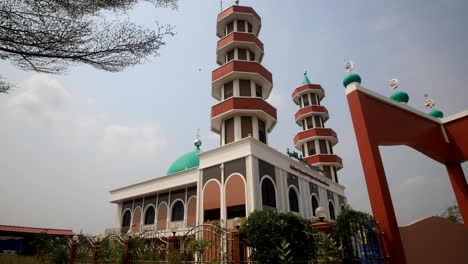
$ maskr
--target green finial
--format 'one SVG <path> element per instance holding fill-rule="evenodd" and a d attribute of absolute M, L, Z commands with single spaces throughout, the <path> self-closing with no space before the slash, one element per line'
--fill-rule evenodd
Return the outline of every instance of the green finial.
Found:
<path fill-rule="evenodd" d="M 402 103 L 408 103 L 409 99 L 409 95 L 406 92 L 402 91 L 396 91 L 389 97 L 393 100 Z"/>
<path fill-rule="evenodd" d="M 307 71 L 304 71 L 304 78 L 302 84 L 303 85 L 311 84 L 311 82 L 308 77 L 307 75 Z"/>
<path fill-rule="evenodd" d="M 389 97 L 393 100 L 398 102 L 407 104 L 409 101 L 409 96 L 406 92 L 402 91 L 396 91 Z M 389 82 L 389 84 L 392 90 L 396 90 L 399 86 L 399 80 L 397 79 L 391 79 Z"/>
<path fill-rule="evenodd" d="M 433 117 L 438 118 L 443 118 L 444 115 L 442 111 L 435 109 L 432 108 L 435 106 L 434 100 L 431 98 L 430 98 L 428 94 L 424 94 L 425 99 L 426 98 L 424 102 L 424 107 L 425 105 L 426 109 L 431 109 L 431 110 L 428 114 Z"/>
<path fill-rule="evenodd" d="M 433 117 L 438 118 L 443 118 L 444 115 L 442 111 L 436 109 L 432 109 L 434 110 L 431 110 L 428 114 Z"/>
<path fill-rule="evenodd" d="M 347 74 L 343 80 L 343 85 L 345 88 L 350 84 L 356 82 L 360 84 L 361 82 L 361 77 L 357 74 L 351 72 L 353 71 L 355 66 L 354 62 L 348 59 L 346 59 L 345 62 L 345 70 L 347 73 Z"/>

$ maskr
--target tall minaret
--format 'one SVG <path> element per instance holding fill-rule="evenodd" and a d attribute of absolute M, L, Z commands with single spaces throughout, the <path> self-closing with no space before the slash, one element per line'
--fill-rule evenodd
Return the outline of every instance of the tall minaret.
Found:
<path fill-rule="evenodd" d="M 272 89 L 272 74 L 260 64 L 264 54 L 263 43 L 257 38 L 261 28 L 261 17 L 250 7 L 240 6 L 236 4 L 221 12 L 217 19 L 217 35 L 220 39 L 217 44 L 217 63 L 221 66 L 212 72 L 212 96 L 220 102 L 212 107 L 211 114 L 211 131 L 220 134 L 220 144 L 224 145 L 251 136 L 267 145 L 268 139 L 268 134 L 273 128 L 277 120 L 276 109 L 265 101 L 269 96 Z"/>
<path fill-rule="evenodd" d="M 295 115 L 295 119 L 297 124 L 302 127 L 302 131 L 297 133 L 293 140 L 296 148 L 301 151 L 303 156 L 309 164 L 315 165 L 321 167 L 326 177 L 338 183 L 337 171 L 343 167 L 341 158 L 333 153 L 333 147 L 338 141 L 336 133 L 331 128 L 325 128 L 325 123 L 329 117 L 328 111 L 325 107 L 320 105 L 321 100 L 325 97 L 323 88 L 318 84 L 312 84 L 309 79 L 305 71 L 302 85 L 295 89 L 292 95 L 293 100 L 300 108 Z"/>

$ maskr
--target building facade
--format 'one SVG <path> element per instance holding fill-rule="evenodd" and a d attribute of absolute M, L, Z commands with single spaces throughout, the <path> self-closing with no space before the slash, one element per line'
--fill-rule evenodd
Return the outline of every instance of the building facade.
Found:
<path fill-rule="evenodd" d="M 202 223 L 217 221 L 224 227 L 231 228 L 236 217 L 243 219 L 256 210 L 275 210 L 279 212 L 292 212 L 306 218 L 315 218 L 315 208 L 320 206 L 328 209 L 328 219 L 333 220 L 346 203 L 344 187 L 338 183 L 337 170 L 342 167 L 341 159 L 333 153 L 332 147 L 338 142 L 336 134 L 333 130 L 323 127 L 329 112 L 319 103 L 324 96 L 323 87 L 311 83 L 306 75 L 303 84 L 293 92 L 293 100 L 300 108 L 294 120 L 304 129 L 294 138 L 294 144 L 302 153 L 290 152 L 286 155 L 269 146 L 269 134 L 277 123 L 276 109 L 267 102 L 273 86 L 272 74 L 261 65 L 264 53 L 263 44 L 258 37 L 262 25 L 260 16 L 250 7 L 234 5 L 221 12 L 218 16 L 216 31 L 219 40 L 217 46 L 217 62 L 220 66 L 212 72 L 212 96 L 219 101 L 211 109 L 211 130 L 220 135 L 220 147 L 201 152 L 201 141 L 197 138 L 194 150 L 183 155 L 171 165 L 166 175 L 111 191 L 111 202 L 117 205 L 115 228 L 132 228 L 136 233 L 148 228 L 172 232 L 180 232 Z"/>

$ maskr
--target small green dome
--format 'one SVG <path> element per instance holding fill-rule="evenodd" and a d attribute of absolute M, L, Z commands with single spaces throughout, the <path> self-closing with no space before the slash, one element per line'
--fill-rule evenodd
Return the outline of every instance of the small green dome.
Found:
<path fill-rule="evenodd" d="M 343 83 L 343 84 L 345 88 L 350 84 L 354 82 L 362 83 L 361 82 L 361 78 L 358 74 L 350 73 L 344 78 Z"/>
<path fill-rule="evenodd" d="M 170 167 L 167 172 L 168 175 L 188 169 L 198 167 L 199 165 L 200 160 L 198 155 L 201 151 L 199 147 L 196 148 L 196 149 L 183 155 L 176 160 Z"/>
<path fill-rule="evenodd" d="M 442 111 L 434 109 L 430 111 L 429 114 L 431 116 L 437 118 L 443 118 L 444 115 Z"/>
<path fill-rule="evenodd" d="M 409 99 L 409 95 L 405 92 L 401 91 L 396 91 L 389 97 L 393 100 L 402 103 L 408 103 Z"/>

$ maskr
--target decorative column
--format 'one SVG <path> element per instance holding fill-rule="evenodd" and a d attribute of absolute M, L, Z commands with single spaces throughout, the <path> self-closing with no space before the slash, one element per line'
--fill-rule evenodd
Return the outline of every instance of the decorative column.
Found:
<path fill-rule="evenodd" d="M 312 84 L 309 79 L 305 71 L 302 85 L 295 89 L 292 95 L 292 99 L 300 108 L 295 115 L 295 120 L 298 125 L 302 127 L 302 131 L 298 132 L 294 139 L 295 146 L 302 154 L 306 161 L 310 164 L 321 167 L 326 177 L 338 183 L 337 171 L 343 167 L 341 158 L 333 153 L 333 147 L 338 141 L 336 133 L 330 128 L 325 128 L 325 123 L 329 117 L 327 109 L 321 105 L 321 101 L 325 96 L 323 88 L 318 84 Z"/>
<path fill-rule="evenodd" d="M 218 16 L 217 23 L 217 35 L 220 39 L 217 45 L 217 63 L 221 66 L 212 72 L 212 96 L 220 102 L 213 106 L 211 112 L 211 131 L 220 134 L 220 145 L 225 145 L 249 137 L 253 137 L 266 144 L 268 143 L 268 134 L 273 128 L 277 120 L 276 109 L 265 101 L 270 95 L 272 88 L 272 74 L 261 65 L 264 53 L 263 44 L 258 38 L 261 26 L 261 17 L 250 7 L 234 5 L 221 12 Z"/>

